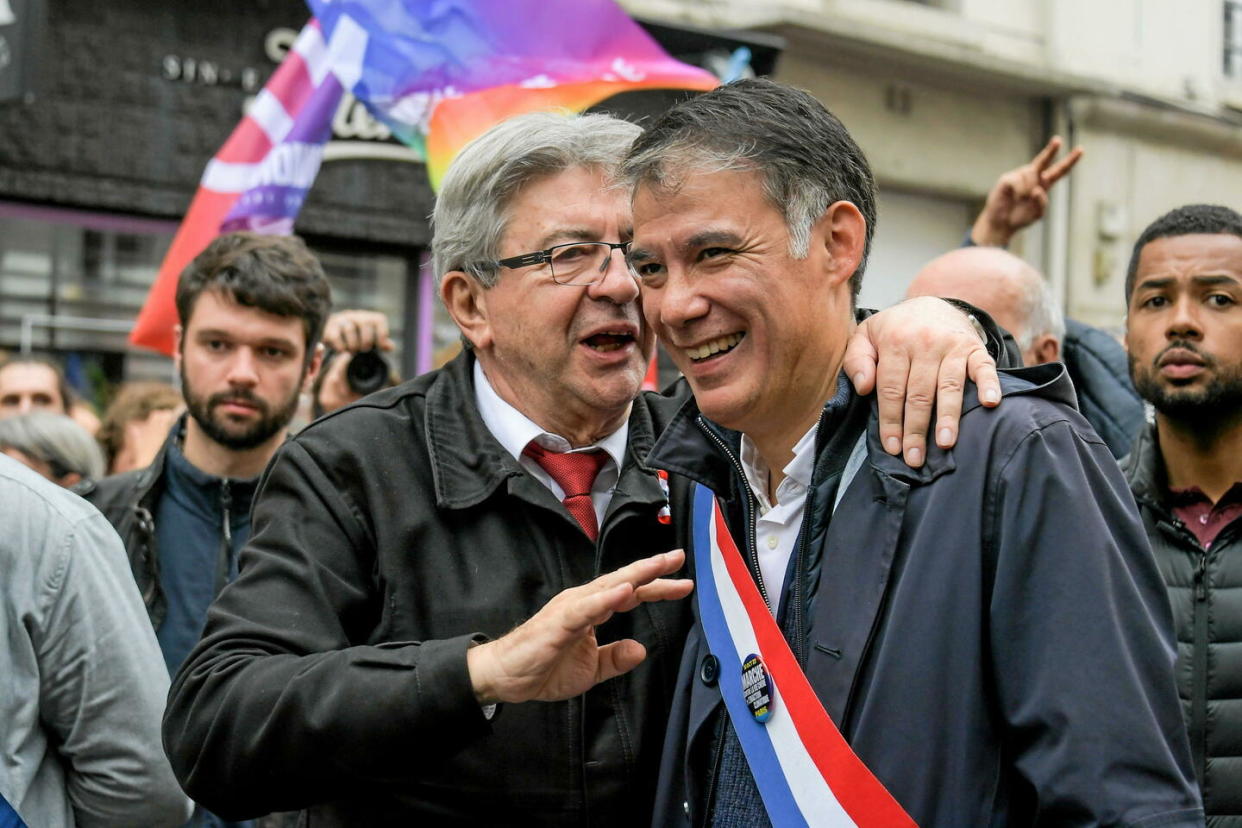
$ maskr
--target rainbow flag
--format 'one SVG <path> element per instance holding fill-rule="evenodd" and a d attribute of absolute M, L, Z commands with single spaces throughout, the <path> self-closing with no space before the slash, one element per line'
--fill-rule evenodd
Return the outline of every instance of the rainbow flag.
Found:
<path fill-rule="evenodd" d="M 623 91 L 663 88 L 708 90 L 720 83 L 710 72 L 674 60 L 612 0 L 307 0 L 329 37 L 341 25 L 361 27 L 369 36 L 363 73 L 352 90 L 404 142 L 420 148 L 425 135 L 430 179 L 435 188 L 452 159 L 464 145 L 500 121 L 523 112 L 561 108 L 578 112 Z"/>
<path fill-rule="evenodd" d="M 426 153 L 433 188 L 461 147 L 503 119 L 525 112 L 552 109 L 580 111 L 623 91 L 664 88 L 707 90 L 719 84 L 711 73 L 674 60 L 611 0 L 307 0 L 316 15 L 222 149 L 210 163 L 130 336 L 132 343 L 171 353 L 176 318 L 173 300 L 180 271 L 219 233 L 239 229 L 287 234 L 317 173 L 334 108 L 343 90 L 349 90 L 403 142 Z"/>

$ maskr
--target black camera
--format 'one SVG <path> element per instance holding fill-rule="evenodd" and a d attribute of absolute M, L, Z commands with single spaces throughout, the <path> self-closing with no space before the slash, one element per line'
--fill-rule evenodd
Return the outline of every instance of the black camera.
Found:
<path fill-rule="evenodd" d="M 346 369 L 346 377 L 349 387 L 356 393 L 360 395 L 366 395 L 377 391 L 386 386 L 390 375 L 390 367 L 386 359 L 377 350 L 373 349 L 353 354 Z"/>

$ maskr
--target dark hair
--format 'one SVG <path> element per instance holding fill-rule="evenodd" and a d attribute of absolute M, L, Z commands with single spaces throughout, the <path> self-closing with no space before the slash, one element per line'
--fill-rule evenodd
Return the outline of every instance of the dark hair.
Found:
<path fill-rule="evenodd" d="M 753 169 L 762 175 L 765 198 L 783 215 L 790 235 L 791 254 L 801 259 L 807 253 L 811 227 L 835 201 L 853 202 L 866 221 L 865 244 L 862 258 L 849 283 L 854 297 L 858 294 L 876 223 L 876 189 L 873 174 L 863 153 L 843 125 L 822 103 L 805 91 L 763 78 L 752 78 L 731 83 L 685 101 L 664 113 L 635 142 L 622 168 L 622 176 L 635 186 L 646 183 L 663 184 L 676 167 L 707 166 L 712 169 Z"/>
<path fill-rule="evenodd" d="M 49 368 L 55 374 L 57 388 L 62 400 L 62 408 L 65 415 L 70 412 L 73 404 L 77 397 L 67 380 L 61 365 L 49 358 L 34 356 L 19 356 L 0 362 L 0 373 L 10 366 L 17 365 L 37 365 Z"/>
<path fill-rule="evenodd" d="M 311 360 L 331 307 L 331 289 L 321 264 L 301 239 L 295 236 L 262 235 L 250 232 L 234 232 L 217 237 L 182 271 L 176 291 L 176 305 L 181 326 L 187 326 L 197 299 L 205 291 L 218 291 L 239 304 L 282 316 L 299 317 L 303 322 L 306 339 L 306 361 Z"/>
<path fill-rule="evenodd" d="M 1196 234 L 1229 234 L 1242 237 L 1242 215 L 1225 206 L 1205 204 L 1191 204 L 1176 208 L 1158 218 L 1145 228 L 1135 242 L 1128 267 L 1125 284 L 1125 297 L 1128 304 L 1132 295 L 1136 280 L 1140 256 L 1143 248 L 1152 241 L 1162 238 Z"/>

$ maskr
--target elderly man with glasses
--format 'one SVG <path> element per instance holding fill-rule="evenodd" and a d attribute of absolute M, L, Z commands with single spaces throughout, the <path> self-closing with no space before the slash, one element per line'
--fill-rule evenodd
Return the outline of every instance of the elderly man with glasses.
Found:
<path fill-rule="evenodd" d="M 506 121 L 465 149 L 445 178 L 434 216 L 434 257 L 444 302 L 468 346 L 450 365 L 322 418 L 287 443 L 265 473 L 238 579 L 212 608 L 203 639 L 175 680 L 164 733 L 175 768 L 190 794 L 221 815 L 242 819 L 273 810 L 308 809 L 313 825 L 446 824 L 637 825 L 648 819 L 679 652 L 687 629 L 689 581 L 675 578 L 685 559 L 674 547 L 663 480 L 643 462 L 677 393 L 637 397 L 655 345 L 638 309 L 639 289 L 624 260 L 630 232 L 628 194 L 612 186 L 613 172 L 640 129 L 611 117 L 541 115 Z M 929 403 L 943 379 L 942 416 L 968 365 L 981 381 L 997 386 L 992 363 L 965 313 L 930 298 L 867 326 L 898 352 L 879 370 Z M 866 383 L 875 382 L 874 347 L 861 336 L 854 365 Z M 907 418 L 915 427 L 905 447 L 919 446 L 930 413 L 926 404 Z M 893 400 L 895 452 L 902 448 L 899 401 Z"/>

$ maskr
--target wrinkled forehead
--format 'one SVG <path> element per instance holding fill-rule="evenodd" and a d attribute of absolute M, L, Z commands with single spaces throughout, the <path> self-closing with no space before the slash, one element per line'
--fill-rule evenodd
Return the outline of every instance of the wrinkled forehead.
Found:
<path fill-rule="evenodd" d="M 535 245 L 538 250 L 557 243 L 572 241 L 616 241 L 629 237 L 631 229 L 631 209 L 627 190 L 619 185 L 605 172 L 597 168 L 572 167 L 568 169 L 534 178 L 522 185 L 509 200 L 501 240 L 502 249 L 517 245 Z"/>

